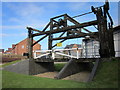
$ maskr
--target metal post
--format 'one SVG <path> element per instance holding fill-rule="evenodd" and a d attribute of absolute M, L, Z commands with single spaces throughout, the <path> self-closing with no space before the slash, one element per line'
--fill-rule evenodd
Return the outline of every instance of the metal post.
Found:
<path fill-rule="evenodd" d="M 88 58 L 88 54 L 87 43 L 87 38 L 85 41 L 85 58 Z"/>
<path fill-rule="evenodd" d="M 79 52 L 77 47 L 77 59 L 79 59 Z"/>
<path fill-rule="evenodd" d="M 34 51 L 34 58 L 38 57 L 37 56 L 36 51 Z"/>
<path fill-rule="evenodd" d="M 55 59 L 55 53 L 56 52 L 52 51 L 52 59 Z"/>

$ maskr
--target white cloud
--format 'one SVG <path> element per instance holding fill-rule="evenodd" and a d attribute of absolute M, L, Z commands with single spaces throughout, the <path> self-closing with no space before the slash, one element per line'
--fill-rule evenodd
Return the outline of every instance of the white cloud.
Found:
<path fill-rule="evenodd" d="M 0 33 L 0 37 L 8 36 L 7 35 L 7 34 Z"/>
<path fill-rule="evenodd" d="M 43 7 L 39 7 L 33 4 L 28 4 L 26 7 L 25 9 L 25 7 L 22 9 L 18 11 L 17 11 L 19 15 L 21 12 L 21 16 L 28 18 L 26 17 L 30 16 L 33 16 L 34 18 L 34 16 L 42 14 L 44 12 L 44 8 Z M 21 8 L 23 7 L 20 7 L 17 9 Z"/>
<path fill-rule="evenodd" d="M 43 13 L 45 12 L 43 11 L 45 11 L 43 7 L 38 6 L 35 4 L 31 3 L 21 4 L 23 3 L 19 4 L 16 5 L 14 4 L 9 4 L 7 5 L 10 9 L 14 11 L 14 13 L 15 13 L 19 16 L 21 16 L 27 18 L 32 16 L 33 18 L 37 15 L 39 15 Z"/>
<path fill-rule="evenodd" d="M 14 26 L 9 26 L 5 25 L 5 26 L 0 26 L 1 27 L 2 27 L 2 30 L 9 29 L 7 30 L 13 29 L 17 29 L 15 30 L 20 29 L 25 29 L 25 26 L 18 25 Z"/>
<path fill-rule="evenodd" d="M 8 20 L 11 22 L 20 23 L 22 21 L 20 19 L 13 17 L 12 17 Z"/>
<path fill-rule="evenodd" d="M 17 36 L 27 36 L 28 34 L 27 33 L 23 33 L 11 34 L 2 33 L 1 32 L 0 37 L 9 37 L 14 36 L 12 37 Z"/>
<path fill-rule="evenodd" d="M 30 24 L 20 25 L 12 25 L 14 26 L 6 25 L 0 26 L 1 29 L 2 27 L 2 30 L 11 30 L 16 29 L 16 31 L 22 29 L 20 30 L 26 29 L 26 27 L 30 26 L 30 27 L 42 29 L 45 27 L 46 23 L 40 23 L 42 24 L 36 23 L 28 23 Z"/>
<path fill-rule="evenodd" d="M 46 21 L 46 19 L 43 20 L 43 17 L 41 21 L 41 16 L 44 16 L 44 13 L 47 11 L 45 10 L 46 8 L 42 6 L 38 6 L 36 2 L 35 4 L 33 3 L 28 3 L 24 4 L 26 3 L 22 4 L 22 3 L 17 4 L 13 4 L 9 3 L 10 4 L 6 4 L 8 8 L 12 10 L 12 13 L 13 11 L 16 15 L 9 17 L 9 18 L 7 21 L 3 21 L 7 23 L 7 22 L 11 23 L 15 23 L 16 24 L 12 26 L 8 25 L 10 26 L 3 25 L 2 28 L 3 29 L 25 29 L 27 25 L 28 26 L 33 26 L 35 28 L 41 28 L 41 29 L 45 27 L 45 26 L 48 22 L 47 21 L 50 21 L 48 20 Z M 51 4 L 48 4 L 47 6 L 48 8 L 53 6 L 53 5 L 51 6 Z M 56 7 L 58 6 L 54 5 Z M 3 14 L 5 14 L 4 12 Z"/>
<path fill-rule="evenodd" d="M 86 8 L 86 2 L 79 2 L 77 3 L 73 3 L 75 4 L 71 3 L 66 6 L 67 7 L 71 9 L 71 10 L 76 11 L 77 9 L 77 11 L 82 9 L 81 8 L 87 9 Z"/>

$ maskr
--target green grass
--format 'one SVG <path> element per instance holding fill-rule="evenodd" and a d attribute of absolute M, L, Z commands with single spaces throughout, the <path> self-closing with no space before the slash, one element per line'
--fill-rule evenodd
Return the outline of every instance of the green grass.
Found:
<path fill-rule="evenodd" d="M 14 60 L 16 61 L 9 62 L 2 65 L 0 65 L 0 67 L 4 67 L 10 65 L 18 62 L 22 60 Z"/>
<path fill-rule="evenodd" d="M 60 63 L 54 65 L 56 71 L 60 71 L 66 63 L 61 63 L 59 64 Z"/>
<path fill-rule="evenodd" d="M 45 78 L 38 77 L 34 76 L 19 74 L 13 73 L 14 72 L 3 71 L 3 83 L 2 81 L 3 88 L 117 88 L 118 86 L 118 60 L 114 60 L 116 61 L 106 62 L 101 63 L 100 67 L 99 68 L 93 81 L 88 83 L 78 82 L 67 80 L 60 80 Z M 55 66 L 57 69 L 58 70 L 62 69 L 60 68 L 65 64 L 56 64 Z"/>
<path fill-rule="evenodd" d="M 116 61 L 107 62 L 103 62 L 102 65 L 101 63 L 95 77 L 93 81 L 93 82 L 88 84 L 88 87 L 98 87 L 109 88 L 113 88 L 118 87 L 118 60 L 114 60 Z"/>
<path fill-rule="evenodd" d="M 3 88 L 14 88 L 12 87 L 17 88 L 69 88 L 67 87 L 72 88 L 86 87 L 85 86 L 85 84 L 84 83 L 80 83 L 71 81 L 63 80 L 50 79 L 46 78 L 42 78 L 34 76 L 30 76 L 19 74 L 14 73 L 6 71 L 3 71 Z"/>

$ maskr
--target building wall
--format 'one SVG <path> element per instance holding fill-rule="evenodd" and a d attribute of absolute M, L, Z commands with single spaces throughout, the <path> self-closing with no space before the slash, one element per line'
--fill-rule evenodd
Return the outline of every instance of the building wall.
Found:
<path fill-rule="evenodd" d="M 22 41 L 15 45 L 11 45 L 13 46 L 12 49 L 13 47 L 12 53 L 15 54 L 19 55 L 23 55 L 23 53 L 27 53 L 28 51 L 28 39 L 26 37 L 26 39 Z M 41 45 L 39 44 L 37 44 L 33 46 L 33 51 L 36 50 L 40 50 L 41 49 Z M 35 41 L 36 40 L 33 40 L 33 44 Z"/>
<path fill-rule="evenodd" d="M 77 56 L 77 50 L 70 50 L 68 51 L 64 51 L 65 54 L 69 54 L 73 56 Z M 69 45 L 67 46 L 69 47 L 65 46 L 68 47 L 64 49 L 66 49 L 79 48 L 80 48 L 82 47 L 77 45 L 79 44 L 73 44 Z M 79 49 L 78 51 L 79 55 L 80 58 L 81 56 L 81 52 L 83 51 Z"/>
<path fill-rule="evenodd" d="M 99 57 L 99 42 L 94 40 L 89 40 L 86 42 L 86 46 L 85 43 L 85 41 L 82 42 L 83 51 L 82 54 L 83 52 L 82 56 L 85 58 L 92 58 L 97 57 L 95 58 Z M 120 29 L 116 29 L 118 30 L 115 30 L 113 34 L 114 36 L 114 43 L 115 53 L 115 57 L 120 57 Z"/>
<path fill-rule="evenodd" d="M 72 50 L 71 53 L 73 56 L 77 56 L 77 50 Z M 77 44 L 74 44 L 72 48 L 80 48 L 78 46 Z M 80 58 L 81 56 L 81 52 L 83 52 L 79 49 L 78 51 L 79 53 Z"/>
<path fill-rule="evenodd" d="M 114 34 L 114 43 L 115 51 L 115 55 L 116 57 L 120 57 L 120 29 L 119 31 L 115 31 Z"/>
<path fill-rule="evenodd" d="M 82 53 L 82 57 L 85 58 L 98 58 L 99 56 L 99 42 L 94 40 L 89 39 L 87 40 L 83 40 L 82 45 L 83 50 Z"/>

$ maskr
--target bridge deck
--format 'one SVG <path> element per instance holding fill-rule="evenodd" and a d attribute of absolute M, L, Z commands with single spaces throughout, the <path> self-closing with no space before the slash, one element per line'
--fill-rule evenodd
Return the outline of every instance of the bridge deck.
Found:
<path fill-rule="evenodd" d="M 55 59 L 54 60 L 50 58 L 45 59 L 47 58 L 39 58 L 34 60 L 36 61 L 34 62 L 67 62 L 71 59 L 65 58 L 61 58 L 63 59 L 59 58 Z M 99 58 L 80 58 L 78 59 L 73 59 L 76 60 L 78 62 L 87 62 L 88 61 L 93 62 L 97 60 Z"/>

